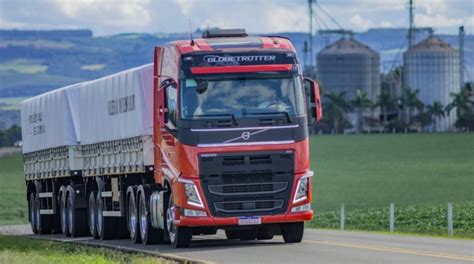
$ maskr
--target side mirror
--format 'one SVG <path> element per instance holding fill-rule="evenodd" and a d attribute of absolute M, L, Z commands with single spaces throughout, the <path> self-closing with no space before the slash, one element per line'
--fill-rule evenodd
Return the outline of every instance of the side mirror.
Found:
<path fill-rule="evenodd" d="M 323 111 L 322 113 L 322 108 L 320 95 L 319 86 L 317 82 L 309 78 L 304 78 L 304 85 L 307 98 L 308 96 L 309 98 L 309 103 L 307 99 L 308 114 L 311 113 L 311 117 L 316 119 L 316 121 L 320 121 L 322 117 Z"/>
<path fill-rule="evenodd" d="M 176 87 L 177 84 L 176 80 L 175 80 L 171 78 L 168 78 L 164 80 L 160 83 L 160 89 L 165 89 L 170 86 Z"/>

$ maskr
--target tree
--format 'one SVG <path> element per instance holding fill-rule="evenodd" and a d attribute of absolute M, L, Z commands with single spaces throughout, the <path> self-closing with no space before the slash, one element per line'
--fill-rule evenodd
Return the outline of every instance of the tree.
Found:
<path fill-rule="evenodd" d="M 446 107 L 446 112 L 449 114 L 455 107 L 458 120 L 456 122 L 456 127 L 460 128 L 467 129 L 474 126 L 472 123 L 474 118 L 473 117 L 472 108 L 474 103 L 470 98 L 472 94 L 472 89 L 470 85 L 465 85 L 459 93 L 451 93 L 452 101 Z"/>
<path fill-rule="evenodd" d="M 433 123 L 434 131 L 437 132 L 437 124 L 438 124 L 440 119 L 445 116 L 445 112 L 444 107 L 439 101 L 435 101 L 432 105 L 428 105 L 427 108 L 427 113 L 432 123 Z"/>
<path fill-rule="evenodd" d="M 336 133 L 340 132 L 340 125 L 344 125 L 346 120 L 346 113 L 351 109 L 350 104 L 345 100 L 346 92 L 342 91 L 333 91 L 329 93 L 324 95 L 325 99 L 327 99 L 327 103 L 325 105 L 325 114 L 332 124 L 333 128 Z"/>
<path fill-rule="evenodd" d="M 357 117 L 356 132 L 359 133 L 361 132 L 364 126 L 364 122 L 363 115 L 365 109 L 370 109 L 372 106 L 372 102 L 368 99 L 367 94 L 367 93 L 362 91 L 359 89 L 357 89 L 355 98 L 351 101 L 351 105 L 356 111 Z"/>
<path fill-rule="evenodd" d="M 380 106 L 383 117 L 383 125 L 387 127 L 388 121 L 388 114 L 389 110 L 393 108 L 395 105 L 395 101 L 387 90 L 382 90 L 378 97 L 377 96 L 376 106 Z"/>
<path fill-rule="evenodd" d="M 409 88 L 405 88 L 400 99 L 401 105 L 401 106 L 404 110 L 405 116 L 404 120 L 409 127 L 412 123 L 412 118 L 414 115 L 414 110 L 418 110 L 421 113 L 424 107 L 423 103 L 418 99 L 419 90 L 413 90 Z"/>

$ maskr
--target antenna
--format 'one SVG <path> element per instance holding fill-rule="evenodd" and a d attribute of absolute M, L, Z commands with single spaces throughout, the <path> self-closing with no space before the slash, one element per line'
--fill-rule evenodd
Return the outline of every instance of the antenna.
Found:
<path fill-rule="evenodd" d="M 190 43 L 191 46 L 195 45 L 195 42 L 194 41 L 192 32 L 191 19 L 189 19 L 189 30 L 191 42 Z"/>

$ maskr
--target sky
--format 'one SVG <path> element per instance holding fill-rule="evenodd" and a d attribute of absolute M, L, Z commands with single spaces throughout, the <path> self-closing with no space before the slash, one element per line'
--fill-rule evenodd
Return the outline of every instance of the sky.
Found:
<path fill-rule="evenodd" d="M 260 33 L 308 31 L 307 0 L 0 0 L 0 29 L 92 29 L 95 35 L 109 35 L 127 32 L 143 32 L 150 33 L 189 32 L 191 23 L 191 29 L 212 27 L 229 28 L 246 28 L 248 32 Z M 359 32 L 372 28 L 408 27 L 408 0 L 316 0 L 342 28 Z M 419 27 L 434 27 L 437 33 L 456 34 L 459 26 L 463 24 L 468 34 L 474 34 L 474 0 L 414 0 L 415 8 L 415 25 Z M 317 6 L 315 9 L 317 28 L 339 28 L 324 12 Z"/>

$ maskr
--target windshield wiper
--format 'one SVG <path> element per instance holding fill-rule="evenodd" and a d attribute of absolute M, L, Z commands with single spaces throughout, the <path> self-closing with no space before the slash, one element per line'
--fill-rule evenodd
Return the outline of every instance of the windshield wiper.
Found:
<path fill-rule="evenodd" d="M 221 114 L 209 114 L 197 115 L 193 115 L 193 117 L 223 117 L 228 116 L 226 117 L 231 117 L 232 121 L 233 121 L 234 125 L 237 125 L 237 122 L 234 114 L 230 113 L 225 113 Z"/>
<path fill-rule="evenodd" d="M 246 112 L 246 115 L 285 115 L 289 123 L 292 123 L 292 119 L 288 112 L 284 111 L 274 111 L 270 112 L 250 112 L 252 113 Z"/>

